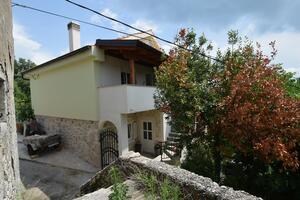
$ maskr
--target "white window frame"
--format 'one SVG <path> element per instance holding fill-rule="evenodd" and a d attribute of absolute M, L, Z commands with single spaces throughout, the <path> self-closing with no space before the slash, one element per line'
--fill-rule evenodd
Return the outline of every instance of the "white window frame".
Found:
<path fill-rule="evenodd" d="M 150 121 L 143 121 L 142 125 L 143 135 L 142 135 L 144 140 L 148 140 L 153 141 L 153 123 Z M 150 133 L 151 135 L 151 139 L 148 138 L 150 138 L 149 135 Z M 151 124 L 151 126 L 148 125 Z M 148 128 L 151 127 L 151 129 Z M 145 125 L 146 123 L 146 127 Z"/>

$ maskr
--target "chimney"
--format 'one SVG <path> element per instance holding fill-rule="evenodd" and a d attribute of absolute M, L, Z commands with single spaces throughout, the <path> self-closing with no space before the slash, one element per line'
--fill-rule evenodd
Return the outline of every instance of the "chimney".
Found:
<path fill-rule="evenodd" d="M 80 25 L 76 23 L 72 22 L 71 21 L 68 25 L 69 37 L 69 46 L 70 52 L 75 50 L 79 48 L 80 48 Z"/>

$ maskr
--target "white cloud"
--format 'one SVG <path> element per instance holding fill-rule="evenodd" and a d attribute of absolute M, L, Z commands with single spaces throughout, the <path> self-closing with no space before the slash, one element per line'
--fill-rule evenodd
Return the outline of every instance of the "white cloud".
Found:
<path fill-rule="evenodd" d="M 101 23 L 101 17 L 99 15 L 95 14 L 91 16 L 90 21 L 93 23 L 97 24 Z"/>
<path fill-rule="evenodd" d="M 147 20 L 139 19 L 137 20 L 131 25 L 135 27 L 146 31 L 151 29 L 154 33 L 157 33 L 158 29 L 158 26 L 153 23 L 154 22 Z"/>
<path fill-rule="evenodd" d="M 102 10 L 101 13 L 102 14 L 112 18 L 117 18 L 117 14 L 110 10 L 109 8 L 106 8 Z"/>
<path fill-rule="evenodd" d="M 248 17 L 242 17 L 233 24 L 229 26 L 225 29 L 217 33 L 209 32 L 210 38 L 215 38 L 214 42 L 218 44 L 212 45 L 219 48 L 224 51 L 228 46 L 226 36 L 227 30 L 233 29 L 235 30 L 239 30 L 240 36 L 248 36 L 250 40 L 254 42 L 258 42 L 260 44 L 264 54 L 269 55 L 271 49 L 269 45 L 270 41 L 276 41 L 275 49 L 279 50 L 274 63 L 282 63 L 285 70 L 296 73 L 296 76 L 300 76 L 300 58 L 299 54 L 300 50 L 300 32 L 296 32 L 294 29 L 287 27 L 285 31 L 277 32 L 270 32 L 258 33 L 256 20 Z"/>
<path fill-rule="evenodd" d="M 160 45 L 161 47 L 165 52 L 165 53 L 169 54 L 170 51 L 173 47 L 174 46 L 166 43 L 164 43 Z"/>
<path fill-rule="evenodd" d="M 25 30 L 25 27 L 15 22 L 14 21 L 13 27 L 13 31 L 15 50 L 15 54 L 17 58 L 21 57 L 24 58 L 29 59 L 36 63 L 36 64 L 40 64 L 53 58 L 54 56 L 47 52 L 42 51 L 42 45 L 38 42 L 32 39 L 31 38 Z"/>
<path fill-rule="evenodd" d="M 131 33 L 137 32 L 119 23 L 114 21 L 110 21 L 110 20 L 100 16 L 96 14 L 95 14 L 90 17 L 90 21 L 93 23 L 99 24 L 101 23 L 103 24 L 108 20 L 112 28 L 117 30 L 126 32 Z M 153 22 L 148 20 L 139 19 L 134 22 L 134 23 L 130 24 L 135 27 L 143 30 L 147 30 L 152 29 L 153 32 L 157 32 L 158 31 L 158 27 Z M 110 9 L 108 8 L 106 8 L 102 10 L 101 9 L 100 13 L 112 18 L 117 19 L 118 19 L 119 16 Z"/>
<path fill-rule="evenodd" d="M 238 19 L 233 25 L 229 26 L 228 30 L 233 29 L 238 29 L 241 36 L 247 36 L 254 42 L 258 42 L 261 46 L 264 53 L 268 55 L 270 53 L 271 49 L 269 45 L 270 41 L 276 41 L 275 49 L 279 50 L 274 63 L 282 63 L 285 70 L 296 73 L 296 76 L 300 76 L 300 58 L 299 54 L 300 50 L 300 46 L 297 44 L 300 44 L 300 32 L 295 32 L 295 30 L 287 25 L 283 31 L 279 32 L 266 32 L 257 34 L 258 31 L 257 24 L 259 24 L 259 19 L 247 16 L 245 16 Z"/>
<path fill-rule="evenodd" d="M 276 44 L 275 47 L 278 51 L 278 53 L 275 62 L 278 63 L 283 63 L 283 66 L 287 71 L 296 72 L 296 76 L 300 76 L 300 55 L 299 57 L 300 48 L 299 43 L 300 45 L 300 33 L 298 32 L 293 32 L 285 31 L 287 32 L 273 33 L 268 33 L 261 36 L 256 37 L 254 41 L 258 41 L 262 46 L 262 48 L 266 53 L 270 52 L 269 43 L 270 42 L 276 40 Z"/>
<path fill-rule="evenodd" d="M 100 13 L 109 17 L 116 19 L 118 19 L 118 15 L 108 8 L 106 8 L 102 10 L 101 9 Z M 110 19 L 106 19 L 97 14 L 95 14 L 91 16 L 90 20 L 92 23 L 101 24 L 99 23 L 104 23 L 104 20 L 108 20 Z M 118 23 L 114 21 L 111 21 L 109 22 L 113 29 L 116 29 L 121 31 L 126 29 L 125 28 L 125 27 Z"/>

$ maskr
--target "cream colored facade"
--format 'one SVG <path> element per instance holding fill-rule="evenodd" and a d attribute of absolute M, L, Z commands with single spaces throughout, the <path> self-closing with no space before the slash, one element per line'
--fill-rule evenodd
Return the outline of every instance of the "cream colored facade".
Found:
<path fill-rule="evenodd" d="M 98 100 L 96 80 L 95 72 L 97 67 L 94 64 L 94 60 L 103 60 L 103 52 L 97 51 L 92 47 L 88 50 L 78 55 L 73 56 L 49 65 L 45 68 L 38 69 L 31 73 L 26 74 L 25 77 L 30 79 L 31 96 L 33 108 L 36 115 L 76 119 L 80 119 L 97 121 L 99 120 L 98 113 Z"/>
<path fill-rule="evenodd" d="M 105 55 L 103 50 L 91 45 L 89 48 L 81 52 L 55 62 L 53 62 L 25 74 L 25 78 L 30 79 L 30 84 L 33 108 L 36 116 L 43 116 L 90 121 L 90 123 L 97 122 L 99 131 L 107 121 L 111 123 L 116 127 L 118 133 L 119 149 L 120 154 L 127 152 L 130 149 L 134 149 L 134 144 L 140 141 L 143 147 L 143 135 L 142 124 L 144 121 L 153 123 L 153 136 L 152 143 L 148 143 L 148 153 L 154 153 L 154 145 L 160 141 L 165 140 L 169 130 L 168 125 L 161 112 L 155 110 L 153 95 L 156 88 L 146 86 L 145 74 L 154 74 L 153 68 L 138 64 L 136 64 L 136 85 L 121 85 L 121 72 L 129 73 L 129 66 L 128 61 L 111 56 Z M 134 133 L 134 137 L 128 139 L 128 123 L 136 123 Z M 94 135 L 89 136 L 89 140 L 99 141 L 99 135 L 95 133 Z M 69 144 L 73 148 L 77 148 Z"/>

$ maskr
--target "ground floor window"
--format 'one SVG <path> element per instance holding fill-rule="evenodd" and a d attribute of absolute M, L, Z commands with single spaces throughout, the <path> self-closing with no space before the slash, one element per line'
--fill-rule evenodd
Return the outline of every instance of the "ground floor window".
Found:
<path fill-rule="evenodd" d="M 131 139 L 132 137 L 132 125 L 133 124 L 129 123 L 127 129 L 128 127 L 128 139 Z"/>
<path fill-rule="evenodd" d="M 143 122 L 143 135 L 144 139 L 151 140 L 152 140 L 152 123 L 150 122 Z"/>

